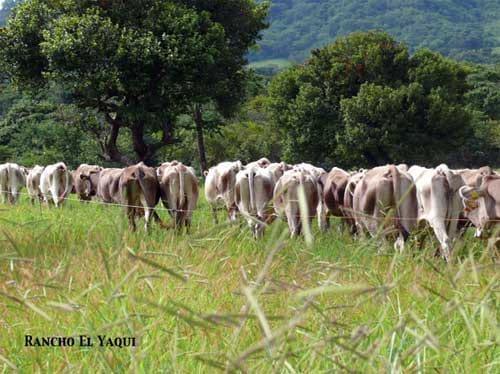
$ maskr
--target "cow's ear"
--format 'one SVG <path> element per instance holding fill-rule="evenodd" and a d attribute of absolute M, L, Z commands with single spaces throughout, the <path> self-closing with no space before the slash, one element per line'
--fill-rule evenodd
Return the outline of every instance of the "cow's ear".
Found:
<path fill-rule="evenodd" d="M 161 178 L 162 172 L 161 168 L 156 168 L 156 174 L 159 178 L 160 176 Z"/>

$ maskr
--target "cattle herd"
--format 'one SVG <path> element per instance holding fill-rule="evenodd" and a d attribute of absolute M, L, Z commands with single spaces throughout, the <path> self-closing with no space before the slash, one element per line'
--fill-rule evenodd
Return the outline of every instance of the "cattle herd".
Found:
<path fill-rule="evenodd" d="M 478 237 L 500 220 L 500 177 L 489 167 L 453 170 L 442 164 L 435 168 L 401 165 L 388 165 L 348 172 L 336 167 L 329 172 L 307 163 L 290 165 L 283 162 L 273 163 L 264 158 L 244 166 L 240 161 L 220 163 L 204 172 L 205 180 L 204 186 L 206 199 L 217 223 L 217 209 L 224 207 L 231 222 L 241 216 L 246 220 L 255 238 L 262 236 L 266 226 L 278 216 L 287 221 L 291 236 L 300 235 L 304 224 L 310 224 L 316 216 L 320 230 L 328 230 L 331 216 L 341 218 L 341 225 L 356 235 L 366 233 L 386 239 L 395 238 L 394 247 L 402 251 L 405 241 L 423 222 L 430 226 L 440 244 L 440 254 L 448 261 L 455 240 L 469 224 L 475 226 Z M 125 207 L 131 229 L 136 230 L 136 217 L 144 217 L 147 230 L 152 219 L 164 227 L 189 227 L 197 204 L 199 185 L 194 169 L 177 161 L 171 161 L 154 168 L 141 163 L 123 168 L 105 168 L 95 165 L 82 164 L 73 172 L 62 162 L 43 167 L 38 165 L 30 169 L 12 163 L 0 164 L 0 194 L 2 203 L 16 203 L 24 186 L 33 204 L 37 201 L 58 207 L 74 192 L 82 202 L 96 199 L 104 203 L 121 205 Z M 172 218 L 172 224 L 164 225 L 155 210 L 160 199 Z"/>

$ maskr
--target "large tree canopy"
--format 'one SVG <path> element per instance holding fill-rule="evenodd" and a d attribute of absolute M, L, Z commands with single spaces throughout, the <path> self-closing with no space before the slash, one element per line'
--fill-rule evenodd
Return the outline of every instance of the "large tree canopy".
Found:
<path fill-rule="evenodd" d="M 270 85 L 269 109 L 276 125 L 284 129 L 287 136 L 285 143 L 285 155 L 289 161 L 304 160 L 326 164 L 370 166 L 387 162 L 434 162 L 463 142 L 470 132 L 470 117 L 465 107 L 464 95 L 469 88 L 467 81 L 467 68 L 434 52 L 420 50 L 411 58 L 405 45 L 398 43 L 383 31 L 351 34 L 322 49 L 313 51 L 311 58 L 303 65 L 294 67 L 278 75 Z M 436 140 L 441 140 L 440 145 L 436 145 Z"/>
<path fill-rule="evenodd" d="M 157 150 L 173 141 L 174 120 L 177 115 L 188 111 L 191 103 L 215 102 L 221 110 L 230 111 L 243 95 L 238 95 L 243 89 L 245 54 L 258 38 L 265 25 L 266 6 L 256 4 L 253 0 L 171 1 L 149 0 L 114 1 L 74 0 L 29 0 L 16 8 L 8 26 L 1 32 L 0 43 L 5 69 L 14 82 L 23 87 L 35 87 L 54 81 L 68 91 L 79 106 L 96 109 L 105 116 L 110 129 L 103 156 L 107 159 L 127 163 L 133 162 L 118 149 L 117 139 L 121 128 L 129 128 L 136 157 L 140 160 L 152 160 Z"/>

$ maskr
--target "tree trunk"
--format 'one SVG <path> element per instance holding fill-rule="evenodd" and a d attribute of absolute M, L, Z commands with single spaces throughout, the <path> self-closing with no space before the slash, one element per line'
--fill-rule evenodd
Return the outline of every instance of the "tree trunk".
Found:
<path fill-rule="evenodd" d="M 200 165 L 202 173 L 208 169 L 206 157 L 206 153 L 204 141 L 203 128 L 203 122 L 201 106 L 197 103 L 194 108 L 194 114 L 193 112 L 194 120 L 196 126 L 197 138 L 199 157 L 200 161 Z"/>
<path fill-rule="evenodd" d="M 103 144 L 103 158 L 108 161 L 118 162 L 122 164 L 129 165 L 133 164 L 133 161 L 126 156 L 122 154 L 118 149 L 116 142 L 119 134 L 119 131 L 122 126 L 121 121 L 117 118 L 113 118 L 106 112 L 105 117 L 106 121 L 110 124 L 111 128 L 110 135 Z"/>
<path fill-rule="evenodd" d="M 134 124 L 131 128 L 131 132 L 134 152 L 136 153 L 138 161 L 144 161 L 142 162 L 148 161 L 151 156 L 150 151 L 148 146 L 144 140 L 144 124 Z"/>

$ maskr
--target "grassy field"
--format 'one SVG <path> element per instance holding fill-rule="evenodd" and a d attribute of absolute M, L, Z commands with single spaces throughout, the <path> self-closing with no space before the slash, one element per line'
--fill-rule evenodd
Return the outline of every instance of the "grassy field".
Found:
<path fill-rule="evenodd" d="M 163 230 L 156 226 L 148 236 L 143 230 L 131 234 L 121 208 L 71 201 L 61 210 L 41 208 L 24 202 L 14 207 L 0 205 L 0 367 L 28 372 L 87 372 L 91 370 L 192 372 L 235 371 L 264 372 L 431 372 L 498 373 L 500 369 L 498 314 L 499 272 L 486 243 L 472 238 L 470 232 L 457 246 L 453 262 L 448 264 L 434 257 L 435 243 L 428 239 L 423 247 L 414 241 L 400 254 L 374 240 L 355 240 L 334 227 L 330 232 L 316 236 L 310 247 L 301 239 L 288 240 L 285 224 L 277 222 L 268 229 L 263 240 L 254 241 L 246 227 L 213 224 L 205 202 L 201 203 L 190 234 Z M 83 335 L 93 337 L 93 347 L 24 347 L 25 335 L 77 337 Z M 137 347 L 99 347 L 98 335 L 110 337 L 136 337 Z"/>

